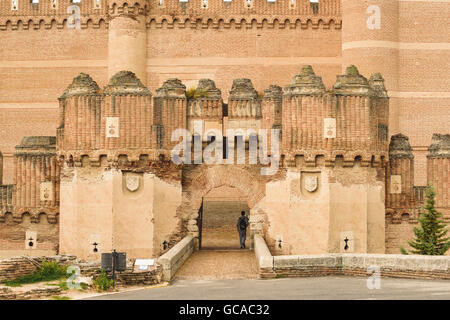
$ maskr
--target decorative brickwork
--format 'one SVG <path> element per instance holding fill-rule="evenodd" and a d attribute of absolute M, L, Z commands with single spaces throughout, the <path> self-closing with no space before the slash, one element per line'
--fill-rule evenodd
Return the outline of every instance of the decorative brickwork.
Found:
<path fill-rule="evenodd" d="M 286 161 L 295 161 L 295 156 L 304 156 L 306 162 L 312 163 L 318 155 L 325 156 L 326 163 L 333 163 L 337 156 L 342 156 L 347 163 L 353 163 L 356 157 L 360 157 L 364 166 L 379 163 L 386 158 L 387 136 L 379 134 L 379 126 L 387 126 L 387 117 L 378 117 L 378 111 L 387 114 L 385 108 L 378 108 L 377 100 L 386 96 L 386 92 L 380 90 L 378 86 L 376 91 L 370 86 L 366 78 L 360 75 L 355 66 L 348 67 L 345 75 L 339 75 L 331 93 L 326 91 L 320 77 L 315 76 L 314 71 L 309 66 L 302 69 L 302 73 L 294 77 L 291 84 L 286 87 L 283 99 L 283 148 L 286 155 Z M 328 125 L 325 120 L 329 118 L 334 120 Z M 330 134 L 329 138 L 324 138 L 325 134 Z"/>

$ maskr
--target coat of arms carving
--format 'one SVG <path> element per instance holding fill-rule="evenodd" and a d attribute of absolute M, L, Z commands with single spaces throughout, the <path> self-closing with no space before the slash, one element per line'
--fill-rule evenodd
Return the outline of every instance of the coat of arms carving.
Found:
<path fill-rule="evenodd" d="M 305 189 L 309 192 L 313 192 L 317 190 L 318 184 L 318 177 L 316 176 L 307 176 L 304 181 L 304 185 Z"/>
<path fill-rule="evenodd" d="M 53 199 L 53 187 L 52 182 L 48 181 L 44 182 L 41 182 L 40 185 L 40 200 L 43 201 L 52 201 Z"/>
<path fill-rule="evenodd" d="M 125 180 L 125 184 L 127 189 L 132 192 L 136 191 L 139 188 L 140 184 L 139 176 L 135 175 L 126 175 Z"/>

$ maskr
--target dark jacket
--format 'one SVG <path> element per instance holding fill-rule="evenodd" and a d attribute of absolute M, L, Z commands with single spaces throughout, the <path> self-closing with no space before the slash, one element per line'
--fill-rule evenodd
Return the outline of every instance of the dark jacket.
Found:
<path fill-rule="evenodd" d="M 240 231 L 246 230 L 247 226 L 248 228 L 249 222 L 248 217 L 246 216 L 241 216 L 238 218 L 237 225 L 237 230 Z M 245 228 L 243 230 L 241 227 L 241 220 L 244 220 L 245 224 Z"/>

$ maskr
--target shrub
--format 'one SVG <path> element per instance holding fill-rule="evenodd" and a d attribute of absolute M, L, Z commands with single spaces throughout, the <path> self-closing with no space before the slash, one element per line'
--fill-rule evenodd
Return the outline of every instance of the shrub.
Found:
<path fill-rule="evenodd" d="M 68 276 L 67 273 L 67 266 L 64 266 L 58 265 L 58 263 L 54 261 L 52 262 L 48 262 L 45 260 L 43 260 L 41 266 L 40 270 L 38 271 L 43 278 L 52 277 L 58 277 L 55 279 L 59 279 L 59 278 Z"/>
<path fill-rule="evenodd" d="M 101 273 L 98 277 L 94 278 L 93 283 L 93 287 L 99 292 L 106 291 L 110 290 L 113 285 L 113 279 L 109 279 L 104 269 L 103 270 L 102 268 Z"/>
<path fill-rule="evenodd" d="M 207 93 L 206 90 L 199 89 L 193 88 L 191 88 L 186 91 L 186 97 L 189 99 L 195 99 L 201 97 L 206 97 Z"/>

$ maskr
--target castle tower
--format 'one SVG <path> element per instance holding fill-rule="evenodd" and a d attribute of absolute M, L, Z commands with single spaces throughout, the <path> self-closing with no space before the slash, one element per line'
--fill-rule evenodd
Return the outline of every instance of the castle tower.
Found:
<path fill-rule="evenodd" d="M 385 0 L 375 0 L 370 2 L 358 0 L 342 0 L 342 17 L 343 21 L 342 36 L 342 69 L 351 64 L 357 65 L 362 74 L 382 73 L 386 81 L 386 86 L 388 91 L 398 91 L 398 80 L 399 64 L 398 57 L 399 1 Z M 398 103 L 397 98 L 392 98 L 390 104 L 390 126 L 392 133 L 398 133 L 399 129 L 398 116 Z"/>
<path fill-rule="evenodd" d="M 179 142 L 171 142 L 171 136 L 173 131 L 177 129 L 187 129 L 187 106 L 186 87 L 179 79 L 171 78 L 164 82 L 162 86 L 158 89 L 154 99 L 155 117 L 154 122 L 156 126 L 160 126 L 162 134 L 161 138 L 160 149 L 171 150 L 173 146 Z"/>
<path fill-rule="evenodd" d="M 321 149 L 326 149 L 327 139 L 322 138 L 323 129 L 321 131 L 322 125 L 319 119 L 319 115 L 322 105 L 326 104 L 325 100 L 330 97 L 325 95 L 325 88 L 321 77 L 315 75 L 314 71 L 310 65 L 302 66 L 301 73 L 294 76 L 290 84 L 285 87 L 283 98 L 283 108 L 282 112 L 283 124 L 282 140 L 283 146 L 283 150 L 293 152 L 304 149 L 314 147 Z M 324 112 L 323 117 L 327 118 L 334 117 L 330 108 Z"/>
<path fill-rule="evenodd" d="M 414 182 L 414 158 L 408 137 L 401 134 L 398 134 L 391 137 L 389 148 L 389 163 L 387 167 L 386 196 L 386 208 L 414 208 L 414 192 L 413 188 Z"/>
<path fill-rule="evenodd" d="M 144 151 L 149 152 L 155 142 L 154 136 L 149 134 L 149 129 L 153 123 L 153 114 L 152 95 L 149 89 L 143 85 L 139 78 L 132 72 L 128 71 L 120 71 L 113 76 L 103 90 L 103 96 L 101 108 L 103 117 L 100 135 L 103 137 L 102 142 L 101 149 L 107 150 L 112 158 L 117 159 L 118 155 L 126 153 L 131 161 L 135 161 L 139 160 L 139 155 Z"/>
<path fill-rule="evenodd" d="M 427 180 L 429 184 L 432 184 L 436 193 L 436 206 L 440 208 L 450 208 L 450 134 L 433 134 L 432 139 L 432 143 L 429 148 L 429 152 L 427 156 Z"/>
<path fill-rule="evenodd" d="M 270 85 L 269 89 L 264 90 L 264 97 L 262 103 L 262 119 L 263 117 L 262 126 L 263 129 L 281 129 L 282 117 L 282 88 L 277 85 Z"/>
<path fill-rule="evenodd" d="M 101 93 L 93 80 L 87 75 L 78 76 L 60 98 L 62 122 L 58 132 L 58 153 L 62 163 L 61 186 L 60 253 L 73 252 L 78 256 L 90 259 L 100 259 L 100 253 L 114 249 L 121 250 L 138 257 L 150 256 L 154 246 L 153 220 L 156 210 L 149 200 L 154 198 L 157 177 L 149 171 L 149 162 L 159 156 L 153 144 L 156 139 L 151 133 L 154 116 L 151 91 L 130 71 L 120 71 L 113 75 Z"/>
<path fill-rule="evenodd" d="M 147 81 L 147 74 L 146 70 L 147 62 L 147 44 L 146 17 L 148 10 L 148 0 L 136 0 L 128 3 L 127 0 L 109 0 L 109 7 L 108 67 L 108 78 L 110 78 L 119 71 L 125 70 L 134 72 L 137 76 L 145 85 Z"/>
<path fill-rule="evenodd" d="M 389 133 L 389 110 L 390 98 L 388 97 L 386 89 L 384 83 L 384 79 L 380 73 L 375 73 L 370 77 L 369 81 L 369 85 L 372 89 L 377 97 L 375 101 L 376 109 L 378 117 L 378 128 L 377 126 L 378 135 L 379 149 L 386 150 L 387 148 Z"/>
<path fill-rule="evenodd" d="M 126 153 L 133 160 L 138 160 L 140 152 L 144 150 L 148 153 L 155 139 L 148 132 L 153 120 L 152 97 L 151 93 L 131 71 L 122 71 L 115 74 L 101 93 L 97 83 L 88 75 L 83 73 L 76 77 L 60 98 L 60 125 L 57 131 L 59 154 L 67 159 L 72 158 L 75 166 L 82 166 L 82 160 L 86 155 L 91 162 L 98 162 L 101 156 L 109 155 L 110 160 L 116 160 L 117 155 Z M 133 152 L 139 148 L 139 152 Z M 125 148 L 129 152 L 123 152 Z"/>
<path fill-rule="evenodd" d="M 214 135 L 214 133 L 220 133 L 222 136 L 222 127 L 223 123 L 222 119 L 223 115 L 223 104 L 220 90 L 215 85 L 214 81 L 210 79 L 200 79 L 197 87 L 195 90 L 188 93 L 188 109 L 187 113 L 188 129 L 192 135 L 197 134 L 202 134 L 204 142 L 208 137 L 208 132 L 211 131 L 209 135 Z"/>
<path fill-rule="evenodd" d="M 59 126 L 57 130 L 57 142 L 59 150 L 64 150 L 79 159 L 80 153 L 97 148 L 100 142 L 99 127 L 100 129 L 100 108 L 101 100 L 100 89 L 96 82 L 88 75 L 84 73 L 80 73 L 65 90 L 59 99 L 59 108 L 60 112 L 59 119 Z"/>
<path fill-rule="evenodd" d="M 25 212 L 30 212 L 33 216 L 38 213 L 39 208 L 56 209 L 59 204 L 59 182 L 60 168 L 56 160 L 56 138 L 51 136 L 32 136 L 28 137 L 24 137 L 20 145 L 16 146 L 16 151 L 14 158 L 16 171 L 15 182 L 16 186 L 15 201 L 15 214 L 19 215 Z"/>
<path fill-rule="evenodd" d="M 258 131 L 261 127 L 262 114 L 261 111 L 261 100 L 258 96 L 257 92 L 254 88 L 250 79 L 235 79 L 233 82 L 228 101 L 228 112 L 227 129 L 252 129 Z"/>

